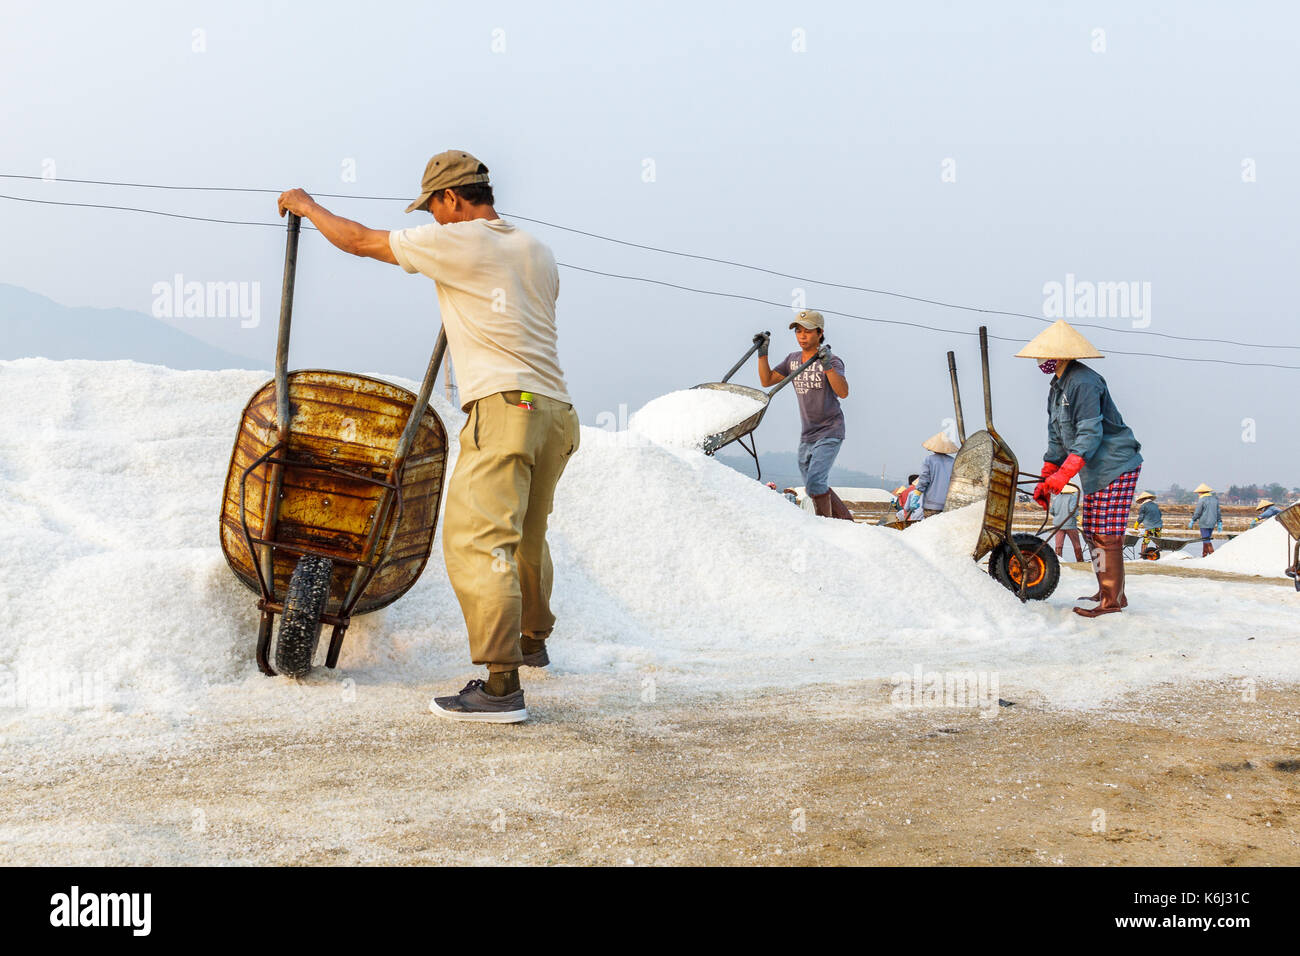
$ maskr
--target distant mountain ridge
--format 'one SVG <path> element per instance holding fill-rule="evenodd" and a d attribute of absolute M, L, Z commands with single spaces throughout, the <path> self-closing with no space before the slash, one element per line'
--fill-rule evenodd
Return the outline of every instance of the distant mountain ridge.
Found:
<path fill-rule="evenodd" d="M 219 349 L 146 314 L 129 310 L 66 306 L 37 293 L 17 286 L 0 283 L 0 359 L 42 357 L 55 360 L 82 359 L 106 361 L 126 359 L 183 370 L 258 369 L 267 367 L 269 363 Z"/>

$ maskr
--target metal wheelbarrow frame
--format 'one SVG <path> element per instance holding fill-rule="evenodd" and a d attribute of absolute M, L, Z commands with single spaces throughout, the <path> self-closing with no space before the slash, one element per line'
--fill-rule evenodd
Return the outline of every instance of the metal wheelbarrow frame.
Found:
<path fill-rule="evenodd" d="M 761 481 L 761 470 L 755 440 L 752 434 L 763 418 L 772 397 L 819 358 L 815 355 L 804 362 L 793 372 L 788 374 L 768 391 L 732 383 L 729 380 L 759 348 L 759 343 L 754 343 L 718 382 L 698 384 L 692 388 L 725 391 L 750 398 L 761 403 L 761 408 L 740 422 L 705 439 L 701 447 L 707 456 L 711 456 L 734 441 L 753 458 L 756 466 L 757 479 Z M 751 441 L 747 446 L 743 440 L 747 435 Z M 770 331 L 762 333 L 770 340 Z"/>
<path fill-rule="evenodd" d="M 1288 545 L 1288 550 L 1291 560 L 1290 564 L 1284 572 L 1295 581 L 1296 590 L 1300 592 L 1300 501 L 1277 513 L 1275 518 L 1285 529 L 1292 540 Z"/>
<path fill-rule="evenodd" d="M 446 347 L 445 332 L 440 334 L 418 395 L 380 379 L 314 368 L 289 373 L 287 367 L 300 218 L 289 214 L 274 378 L 257 391 L 244 409 L 227 473 L 220 523 L 222 550 L 233 573 L 259 597 L 260 623 L 255 657 L 262 673 L 302 676 L 309 670 L 323 623 L 333 626 L 325 666 L 335 668 L 351 617 L 392 604 L 416 582 L 430 555 L 445 479 L 447 436 L 441 419 L 428 403 Z M 274 667 L 269 656 L 275 615 L 282 617 Z"/>
<path fill-rule="evenodd" d="M 1060 561 L 1049 543 L 1041 537 L 1051 514 L 1047 512 L 1036 534 L 1012 532 L 1017 490 L 1026 486 L 1030 491 L 1042 479 L 1040 475 L 1020 471 L 1017 457 L 995 428 L 992 421 L 987 329 L 981 325 L 979 332 L 986 428 L 966 438 L 954 353 L 947 352 L 958 434 L 962 444 L 956 456 L 943 511 L 949 511 L 984 500 L 984 515 L 972 556 L 976 562 L 989 554 L 989 574 L 1016 594 L 1021 601 L 1045 599 L 1053 593 L 1059 580 Z M 1049 532 L 1049 539 L 1079 510 L 1077 503 L 1074 510 Z"/>

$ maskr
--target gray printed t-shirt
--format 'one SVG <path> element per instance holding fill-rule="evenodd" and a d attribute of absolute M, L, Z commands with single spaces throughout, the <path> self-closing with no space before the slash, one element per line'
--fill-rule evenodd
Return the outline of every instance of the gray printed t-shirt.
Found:
<path fill-rule="evenodd" d="M 827 383 L 821 361 L 816 361 L 796 377 L 789 387 L 796 392 L 802 423 L 801 443 L 811 443 L 826 438 L 844 439 L 845 435 L 845 422 L 839 399 Z M 787 379 L 802 363 L 803 359 L 800 350 L 791 353 L 770 368 Z M 832 356 L 831 367 L 843 377 L 845 367 L 843 361 L 837 356 Z"/>

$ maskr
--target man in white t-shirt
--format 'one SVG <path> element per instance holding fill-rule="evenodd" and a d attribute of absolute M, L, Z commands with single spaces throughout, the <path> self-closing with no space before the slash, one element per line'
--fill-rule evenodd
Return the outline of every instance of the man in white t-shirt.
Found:
<path fill-rule="evenodd" d="M 428 210 L 436 222 L 400 231 L 374 230 L 330 213 L 299 188 L 280 195 L 279 208 L 309 219 L 332 244 L 347 252 L 393 264 L 433 279 L 467 418 L 460 436 L 460 452 L 449 487 L 443 527 L 443 548 L 448 575 L 465 617 L 473 661 L 488 668 L 488 679 L 472 681 L 457 695 L 434 699 L 429 709 L 451 719 L 512 723 L 528 718 L 517 670 L 521 664 L 543 667 L 550 662 L 544 643 L 556 623 L 549 606 L 554 572 L 545 536 L 556 484 L 579 443 L 579 424 L 558 362 L 555 308 L 559 283 L 555 260 L 548 246 L 497 216 L 487 167 L 468 153 L 454 149 L 434 156 L 426 167 L 419 196 L 405 211 Z"/>

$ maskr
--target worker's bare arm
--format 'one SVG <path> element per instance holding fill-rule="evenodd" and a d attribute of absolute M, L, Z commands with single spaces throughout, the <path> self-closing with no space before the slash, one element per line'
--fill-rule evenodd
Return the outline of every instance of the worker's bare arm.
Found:
<path fill-rule="evenodd" d="M 767 355 L 759 355 L 758 368 L 759 380 L 763 387 L 769 387 L 782 380 L 785 376 L 771 370 Z"/>
<path fill-rule="evenodd" d="M 366 257 L 396 265 L 397 261 L 391 250 L 388 231 L 371 229 L 359 223 L 334 214 L 311 198 L 304 190 L 294 189 L 281 194 L 278 200 L 278 208 L 281 215 L 291 212 L 310 220 L 327 240 L 343 251 L 361 257 Z"/>
<path fill-rule="evenodd" d="M 836 395 L 841 399 L 846 399 L 849 393 L 849 389 L 847 381 L 840 373 L 831 369 L 824 369 L 827 382 Z"/>

